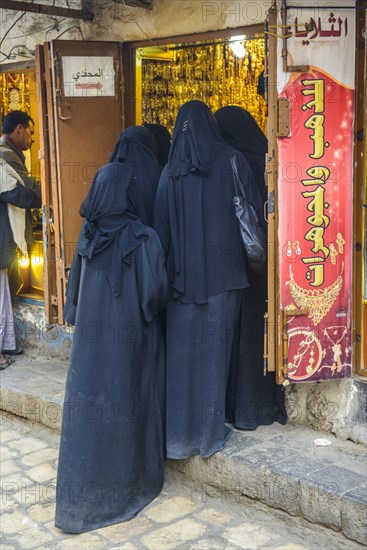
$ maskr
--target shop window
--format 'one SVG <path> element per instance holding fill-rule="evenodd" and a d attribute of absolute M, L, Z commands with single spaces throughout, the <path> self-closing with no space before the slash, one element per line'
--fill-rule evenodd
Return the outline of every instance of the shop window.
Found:
<path fill-rule="evenodd" d="M 264 39 L 260 35 L 250 39 L 241 36 L 220 40 L 178 45 L 176 44 L 138 48 L 136 52 L 136 88 L 138 92 L 136 111 L 136 124 L 153 123 L 163 124 L 172 133 L 179 106 L 192 99 L 200 100 L 207 104 L 213 112 L 223 106 L 232 104 L 241 106 L 250 112 L 265 133 L 266 127 L 266 105 L 263 95 L 264 51 Z"/>

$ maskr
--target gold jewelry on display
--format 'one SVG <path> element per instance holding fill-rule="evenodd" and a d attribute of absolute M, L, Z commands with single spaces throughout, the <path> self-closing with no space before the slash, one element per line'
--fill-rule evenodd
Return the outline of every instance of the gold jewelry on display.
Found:
<path fill-rule="evenodd" d="M 258 80 L 261 73 L 264 69 L 264 38 L 254 38 L 245 42 L 246 54 L 242 57 L 237 57 L 228 44 L 211 44 L 207 46 L 202 44 L 188 48 L 174 49 L 171 58 L 158 59 L 142 56 L 142 123 L 162 123 L 172 132 L 178 110 L 182 104 L 192 99 L 200 100 L 207 104 L 213 112 L 224 106 L 232 104 L 239 105 L 248 110 L 265 133 L 266 123 L 266 104 L 262 96 L 257 93 Z"/>

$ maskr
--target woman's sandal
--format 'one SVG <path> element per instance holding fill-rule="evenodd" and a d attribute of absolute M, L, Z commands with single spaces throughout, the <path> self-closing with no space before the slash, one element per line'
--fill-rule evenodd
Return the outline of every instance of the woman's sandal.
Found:
<path fill-rule="evenodd" d="M 13 362 L 14 364 L 14 359 L 6 355 L 3 357 L 5 358 L 5 362 L 4 363 L 0 363 L 0 370 L 3 370 L 10 366 Z"/>
<path fill-rule="evenodd" d="M 4 355 L 18 355 L 23 353 L 23 348 L 19 346 L 18 345 L 15 349 L 11 350 L 7 350 L 5 349 L 0 352 Z"/>

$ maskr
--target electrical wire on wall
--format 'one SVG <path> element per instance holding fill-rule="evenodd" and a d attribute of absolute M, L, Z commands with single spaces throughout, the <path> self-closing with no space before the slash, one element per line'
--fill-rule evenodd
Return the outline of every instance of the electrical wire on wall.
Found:
<path fill-rule="evenodd" d="M 49 34 L 55 32 L 60 33 L 53 39 L 57 39 L 68 32 L 74 29 L 80 33 L 82 41 L 85 38 L 79 24 L 75 24 L 63 30 L 62 29 L 63 24 L 71 18 L 67 17 L 59 19 L 51 16 L 52 24 L 49 24 L 39 29 L 19 35 L 13 37 L 9 37 L 8 40 L 24 39 L 25 40 L 31 35 L 44 33 L 43 42 L 49 40 Z M 34 56 L 35 51 L 29 48 L 25 43 L 13 45 L 7 53 L 2 51 L 1 47 L 11 31 L 15 26 L 27 13 L 25 10 L 20 16 L 15 19 L 0 40 L 0 53 L 3 57 L 0 61 L 2 63 L 7 60 L 14 59 L 18 57 L 32 59 Z M 55 0 L 53 0 L 53 5 L 55 4 Z M 69 6 L 69 2 L 67 2 L 68 8 Z"/>
<path fill-rule="evenodd" d="M 25 16 L 26 12 L 23 12 L 11 25 L 7 31 L 6 31 L 4 35 L 0 41 L 0 49 L 5 39 L 12 29 L 16 24 L 21 19 Z M 4 55 L 6 55 L 5 53 Z"/>
<path fill-rule="evenodd" d="M 66 29 L 58 35 L 55 39 L 56 40 L 58 39 L 67 32 L 73 29 L 76 29 L 80 34 L 83 41 L 84 39 L 83 33 L 79 25 L 74 25 Z"/>
<path fill-rule="evenodd" d="M 160 45 L 160 44 L 149 36 L 144 30 L 139 23 L 137 19 L 136 13 L 134 10 L 137 8 L 128 7 L 125 1 L 126 0 L 121 0 L 117 1 L 113 1 L 114 4 L 122 4 L 124 8 L 128 11 L 127 16 L 130 20 L 131 22 L 135 23 L 135 24 L 143 35 L 155 46 L 164 49 L 166 49 Z"/>
<path fill-rule="evenodd" d="M 4 61 L 13 57 L 21 57 L 31 59 L 33 59 L 34 55 L 34 50 L 32 50 L 23 44 L 17 44 L 12 47 L 8 53 L 8 54 L 3 53 L 5 52 L 0 51 L 1 54 L 4 55 L 4 58 L 0 60 L 0 63 Z M 14 49 L 18 48 L 18 52 L 13 54 L 14 53 L 12 53 Z M 28 53 L 23 53 L 26 52 Z"/>

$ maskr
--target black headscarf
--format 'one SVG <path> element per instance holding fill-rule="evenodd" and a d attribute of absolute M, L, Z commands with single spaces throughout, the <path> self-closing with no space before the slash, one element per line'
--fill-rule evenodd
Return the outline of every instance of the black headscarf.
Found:
<path fill-rule="evenodd" d="M 186 103 L 179 110 L 174 129 L 172 143 L 168 158 L 169 174 L 172 177 L 182 176 L 193 171 L 197 171 L 203 174 L 213 173 L 219 170 L 225 161 L 230 159 L 233 154 L 232 148 L 225 142 L 220 133 L 215 120 L 209 108 L 201 101 L 194 100 Z"/>
<path fill-rule="evenodd" d="M 224 139 L 233 147 L 241 152 L 244 156 L 249 164 L 261 193 L 264 199 L 265 187 L 264 177 L 265 167 L 265 156 L 268 149 L 268 142 L 266 137 L 257 123 L 250 113 L 243 108 L 238 106 L 227 106 L 219 109 L 214 115 Z"/>
<path fill-rule="evenodd" d="M 152 132 L 146 128 L 139 126 L 133 126 L 126 129 L 122 132 L 113 152 L 110 158 L 109 162 L 129 163 L 131 166 L 141 193 L 144 197 L 145 212 L 140 213 L 142 221 L 148 225 L 152 225 L 152 218 L 155 195 L 159 180 L 162 168 L 159 163 L 156 154 L 156 145 Z"/>
<path fill-rule="evenodd" d="M 122 274 L 123 262 L 130 264 L 132 260 L 129 256 L 148 235 L 147 230 L 140 218 L 140 211 L 143 207 L 135 176 L 130 165 L 117 163 L 109 163 L 98 170 L 86 197 L 81 206 L 80 213 L 85 219 L 79 239 L 76 252 L 80 257 L 86 257 L 98 264 L 99 269 L 104 271 L 115 296 L 119 295 L 122 290 Z"/>
<path fill-rule="evenodd" d="M 149 123 L 144 125 L 144 127 L 148 128 L 153 134 L 155 140 L 156 146 L 157 157 L 160 164 L 162 168 L 166 165 L 168 161 L 168 157 L 171 144 L 171 136 L 168 130 L 165 126 L 158 124 L 153 124 Z"/>

